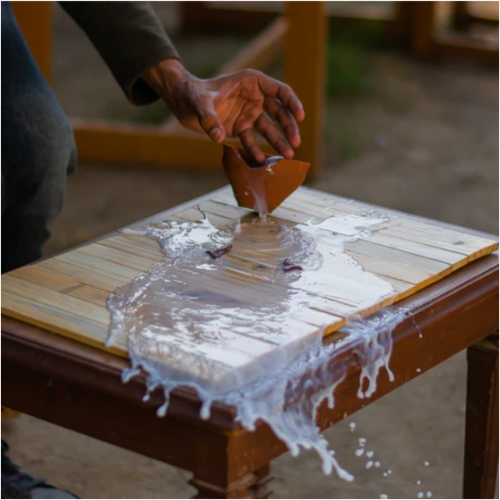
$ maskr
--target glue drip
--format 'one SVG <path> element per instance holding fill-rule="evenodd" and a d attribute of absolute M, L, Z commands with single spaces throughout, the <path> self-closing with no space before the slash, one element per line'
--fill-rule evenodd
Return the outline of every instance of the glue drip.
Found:
<path fill-rule="evenodd" d="M 367 320 L 358 320 L 355 311 L 396 294 L 391 285 L 380 278 L 367 272 L 344 251 L 344 245 L 370 233 L 367 227 L 374 229 L 388 219 L 374 212 L 312 219 L 294 227 L 267 217 L 239 223 L 233 228 L 221 230 L 212 225 L 207 217 L 195 222 L 164 221 L 142 229 L 123 232 L 143 235 L 157 240 L 165 258 L 126 286 L 118 288 L 108 300 L 111 320 L 107 345 L 125 337 L 132 366 L 123 373 L 124 383 L 143 370 L 147 376 L 147 394 L 159 387 L 163 389 L 166 403 L 157 410 L 160 417 L 167 413 L 170 392 L 181 385 L 195 388 L 202 403 L 201 418 L 208 419 L 213 400 L 235 406 L 238 421 L 247 429 L 254 430 L 258 420 L 266 422 L 295 456 L 301 448 L 317 450 L 327 475 L 334 469 L 341 479 L 352 480 L 352 476 L 340 466 L 315 423 L 318 407 L 326 399 L 330 408 L 334 407 L 334 388 L 342 381 L 351 363 L 361 363 L 360 391 L 366 378 L 370 387 L 359 397 L 373 394 L 380 369 L 389 369 L 393 328 L 408 314 L 405 310 L 388 308 Z M 349 318 L 352 322 L 342 330 L 345 336 L 335 343 L 323 342 L 323 324 L 327 324 L 324 312 Z M 347 291 L 358 278 L 363 280 L 366 294 L 363 299 L 348 296 L 340 302 L 326 285 L 333 270 L 340 290 Z M 336 354 L 352 345 L 356 346 L 354 359 L 348 363 L 335 360 Z M 232 245 L 230 252 L 214 261 L 205 252 Z M 299 265 L 303 270 L 284 273 L 281 266 L 285 258 Z M 316 310 L 317 320 L 310 316 Z"/>
<path fill-rule="evenodd" d="M 265 190 L 265 181 L 268 176 L 275 175 L 271 167 L 283 158 L 282 156 L 272 156 L 267 158 L 263 164 L 254 164 L 248 159 L 245 160 L 248 166 L 253 169 L 258 168 L 265 172 L 265 176 L 257 181 L 253 181 L 250 176 L 246 176 L 247 188 L 252 194 L 254 198 L 254 203 L 253 210 L 258 213 L 260 217 L 266 216 L 269 212 Z M 244 169 L 241 173 L 245 174 Z"/>

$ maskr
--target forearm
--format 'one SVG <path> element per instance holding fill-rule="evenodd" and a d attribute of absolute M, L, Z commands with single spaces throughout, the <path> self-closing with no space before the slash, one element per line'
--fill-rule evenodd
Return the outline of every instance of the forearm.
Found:
<path fill-rule="evenodd" d="M 206 86 L 210 80 L 203 81 L 195 77 L 187 71 L 179 60 L 170 58 L 161 61 L 147 70 L 141 78 L 161 97 L 180 122 L 188 128 L 207 133 L 214 141 L 221 142 L 225 137 L 224 129 L 216 113 L 212 102 L 213 98 Z"/>
<path fill-rule="evenodd" d="M 243 146 L 256 161 L 263 163 L 265 156 L 257 144 L 254 131 L 257 132 L 287 158 L 293 158 L 293 148 L 301 145 L 297 122 L 305 118 L 301 103 L 290 87 L 255 70 L 246 70 L 203 80 L 192 75 L 185 69 L 180 61 L 170 58 L 155 64 L 143 73 L 143 81 L 163 99 L 182 125 L 193 130 L 206 133 L 215 142 L 222 143 L 226 137 L 239 137 Z M 277 121 L 286 135 L 286 139 L 281 135 L 271 117 Z"/>
<path fill-rule="evenodd" d="M 153 90 L 168 103 L 169 98 L 174 94 L 179 85 L 180 85 L 192 76 L 184 67 L 178 59 L 171 58 L 160 61 L 149 68 L 143 73 L 142 78 L 148 85 Z"/>

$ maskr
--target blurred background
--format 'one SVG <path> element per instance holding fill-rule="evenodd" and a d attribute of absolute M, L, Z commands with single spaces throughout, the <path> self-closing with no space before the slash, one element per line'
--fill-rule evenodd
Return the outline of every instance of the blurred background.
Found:
<path fill-rule="evenodd" d="M 417 2 L 326 2 L 328 32 L 326 39 L 322 110 L 324 119 L 317 135 L 317 175 L 306 184 L 339 195 L 492 233 L 498 234 L 498 14 L 499 2 L 428 2 L 420 9 Z M 434 498 L 460 498 L 461 492 L 466 364 L 462 353 L 326 432 L 341 464 L 357 477 L 352 485 L 322 474 L 315 454 L 302 453 L 299 458 L 281 457 L 272 467 L 274 498 L 379 498 L 380 493 L 399 498 L 416 498 L 419 492 L 431 492 Z M 77 173 L 69 179 L 66 203 L 47 249 L 47 255 L 60 251 L 228 184 L 222 169 L 191 168 L 185 165 L 81 161 Z M 2 428 L 12 446 L 12 457 L 33 474 L 44 478 L 85 498 L 187 498 L 195 492 L 187 483 L 188 473 L 23 415 Z M 141 108 L 131 106 L 87 38 L 57 4 L 51 5 L 50 81 L 57 97 L 70 118 L 141 127 L 164 127 L 170 118 L 168 109 L 160 102 Z M 273 24 L 286 7 L 284 2 L 154 2 L 154 8 L 190 71 L 201 78 L 214 76 Z M 367 448 L 374 451 L 383 468 L 366 470 L 365 461 L 354 455 L 358 437 L 367 438 Z M 281 49 L 281 38 L 270 49 L 278 55 L 260 69 L 281 80 L 286 77 Z M 107 146 L 105 140 L 94 146 L 97 159 Z M 294 63 L 299 67 L 308 56 L 299 52 Z M 353 421 L 358 425 L 352 433 L 347 425 Z M 385 478 L 382 473 L 389 468 L 393 472 Z"/>

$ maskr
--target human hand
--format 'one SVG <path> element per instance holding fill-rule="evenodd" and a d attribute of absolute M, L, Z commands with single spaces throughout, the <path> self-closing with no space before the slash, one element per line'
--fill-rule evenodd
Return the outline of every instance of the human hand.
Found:
<path fill-rule="evenodd" d="M 221 144 L 227 137 L 239 138 L 244 148 L 258 163 L 265 162 L 265 156 L 256 141 L 254 129 L 285 158 L 292 158 L 294 154 L 293 149 L 300 145 L 300 136 L 297 122 L 303 120 L 305 116 L 302 104 L 290 87 L 255 70 L 245 70 L 205 80 L 199 79 L 190 74 L 177 59 L 167 59 L 160 62 L 146 72 L 143 78 L 167 104 L 182 125 L 195 131 L 207 133 L 212 140 Z M 284 133 L 284 137 L 272 119 L 276 120 Z"/>

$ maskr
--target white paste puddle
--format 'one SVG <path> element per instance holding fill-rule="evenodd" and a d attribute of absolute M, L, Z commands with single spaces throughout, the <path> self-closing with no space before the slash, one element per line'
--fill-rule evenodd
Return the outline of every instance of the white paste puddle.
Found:
<path fill-rule="evenodd" d="M 335 362 L 335 352 L 356 342 L 356 354 L 362 369 L 358 397 L 368 397 L 374 393 L 379 371 L 384 367 L 392 379 L 389 366 L 392 344 L 391 331 L 408 313 L 402 309 L 387 308 L 368 319 L 353 321 L 341 330 L 346 336 L 336 343 L 324 344 L 321 325 L 326 312 L 354 319 L 357 311 L 393 295 L 395 291 L 390 284 L 367 272 L 344 251 L 344 245 L 369 234 L 388 219 L 375 212 L 330 217 L 293 227 L 278 222 L 270 217 L 239 223 L 233 228 L 221 231 L 204 218 L 197 222 L 161 222 L 137 231 L 125 231 L 157 239 L 165 258 L 129 284 L 116 290 L 107 302 L 111 317 L 108 344 L 118 335 L 126 334 L 132 366 L 122 374 L 125 382 L 142 370 L 147 373 L 147 393 L 160 386 L 165 394 L 165 403 L 158 411 L 159 417 L 167 413 L 170 392 L 181 385 L 195 388 L 202 402 L 201 418 L 209 418 L 212 401 L 218 401 L 235 406 L 238 420 L 246 429 L 253 430 L 259 419 L 268 423 L 278 438 L 284 441 L 293 455 L 297 455 L 301 447 L 316 450 L 321 458 L 324 472 L 328 474 L 334 469 L 342 479 L 352 480 L 352 476 L 341 468 L 315 424 L 317 409 L 324 400 L 333 408 L 335 387 L 342 381 L 348 368 L 342 361 Z M 338 301 L 328 273 L 335 273 L 335 286 L 345 295 Z M 208 255 L 227 248 L 231 251 L 215 259 Z M 284 272 L 284 260 L 296 266 L 289 272 Z M 359 298 L 356 284 L 363 282 L 363 297 Z M 311 307 L 316 313 L 316 330 L 312 325 Z"/>

